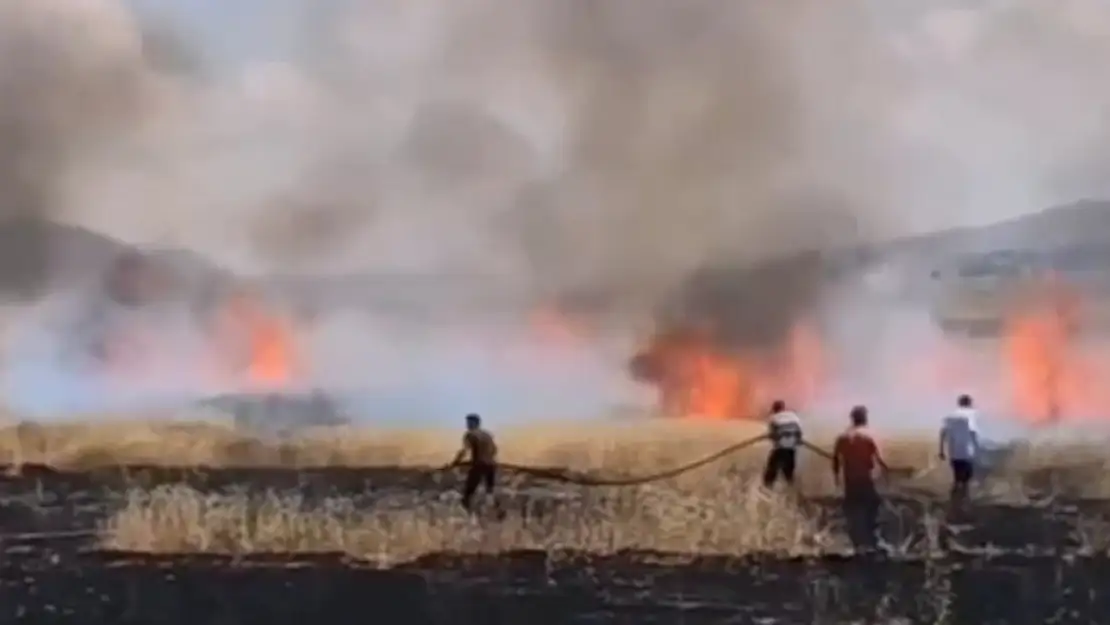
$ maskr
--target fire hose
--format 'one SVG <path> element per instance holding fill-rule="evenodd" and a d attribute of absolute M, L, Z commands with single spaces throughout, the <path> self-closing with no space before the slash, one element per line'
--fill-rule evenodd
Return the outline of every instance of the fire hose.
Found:
<path fill-rule="evenodd" d="M 618 487 L 637 486 L 667 480 L 716 462 L 769 438 L 766 434 L 739 442 L 698 460 L 667 470 L 641 476 L 617 478 L 605 478 L 572 471 L 567 468 L 549 468 L 503 463 L 498 464 L 499 469 L 557 482 L 588 487 Z M 930 471 L 933 467 L 924 471 L 915 471 L 911 467 L 886 468 L 885 475 L 897 475 L 909 477 L 911 481 Z M 802 447 L 827 460 L 833 460 L 833 455 L 821 448 L 803 440 Z M 885 498 L 881 498 L 881 506 L 896 517 L 902 517 L 896 507 Z M 463 462 L 436 470 L 447 471 L 455 467 L 469 466 L 471 462 Z"/>
<path fill-rule="evenodd" d="M 760 442 L 767 440 L 768 435 L 762 435 L 739 442 L 693 462 L 660 472 L 635 477 L 607 478 L 594 476 L 564 468 L 549 468 L 503 463 L 498 464 L 499 469 L 543 479 L 583 486 L 604 487 L 634 486 L 667 480 L 716 462 Z M 802 442 L 803 447 L 830 461 L 833 454 L 807 442 Z M 452 468 L 470 466 L 468 461 L 439 470 L 448 470 Z"/>

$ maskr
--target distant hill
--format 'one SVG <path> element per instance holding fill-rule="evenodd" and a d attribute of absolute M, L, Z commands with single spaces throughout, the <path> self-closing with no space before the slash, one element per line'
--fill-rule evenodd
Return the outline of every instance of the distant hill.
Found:
<path fill-rule="evenodd" d="M 1025 247 L 1034 248 L 1063 244 L 1071 242 L 1105 240 L 1110 244 L 1110 200 L 1085 200 L 1078 202 L 1062 205 L 988 225 L 956 228 L 894 240 L 881 246 L 894 251 L 907 250 L 960 253 L 993 247 Z"/>
<path fill-rule="evenodd" d="M 990 225 L 949 229 L 821 255 L 820 259 L 805 254 L 748 268 L 752 273 L 768 272 L 776 281 L 797 268 L 832 262 L 848 272 L 881 257 L 894 257 L 924 263 L 943 256 L 1001 247 L 1035 247 L 1075 241 L 1106 240 L 1110 245 L 1110 201 L 1090 200 L 1059 206 Z M 128 252 L 141 251 L 135 246 L 81 227 L 42 221 L 10 220 L 0 223 L 0 294 L 10 297 L 35 297 L 48 289 L 63 288 L 100 279 L 114 258 Z M 478 280 L 424 278 L 375 274 L 349 274 L 341 275 L 271 275 L 253 281 L 262 288 L 289 300 L 332 308 L 357 308 L 382 307 L 403 310 L 428 302 L 442 301 L 445 305 L 465 300 L 464 294 L 482 286 Z M 186 249 L 140 249 L 145 255 L 187 276 L 190 282 L 227 284 L 237 277 L 200 253 Z"/>
<path fill-rule="evenodd" d="M 115 259 L 126 253 L 140 251 L 137 247 L 81 227 L 44 221 L 28 220 L 7 220 L 0 223 L 0 293 L 9 298 L 34 298 L 51 289 L 62 288 L 99 279 Z M 185 275 L 227 279 L 232 276 L 197 252 L 179 249 L 153 249 L 144 251 L 154 262 L 165 263 Z"/>

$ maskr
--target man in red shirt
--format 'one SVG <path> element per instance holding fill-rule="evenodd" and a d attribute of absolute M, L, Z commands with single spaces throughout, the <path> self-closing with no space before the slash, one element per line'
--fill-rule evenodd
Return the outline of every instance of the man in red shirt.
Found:
<path fill-rule="evenodd" d="M 852 426 L 837 438 L 833 454 L 832 465 L 835 481 L 843 486 L 844 492 L 843 506 L 850 538 L 857 548 L 872 549 L 876 546 L 878 517 L 881 501 L 874 480 L 874 470 L 876 465 L 886 472 L 887 466 L 874 439 L 867 430 L 868 412 L 865 406 L 860 405 L 852 408 L 850 415 Z"/>

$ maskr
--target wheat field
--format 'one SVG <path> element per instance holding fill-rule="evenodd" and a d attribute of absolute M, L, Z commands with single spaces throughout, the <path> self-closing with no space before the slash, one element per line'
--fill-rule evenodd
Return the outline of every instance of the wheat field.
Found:
<path fill-rule="evenodd" d="M 457 480 L 444 478 L 439 491 L 392 493 L 376 505 L 359 504 L 356 495 L 331 498 L 308 506 L 300 495 L 274 491 L 261 494 L 202 492 L 183 484 L 130 489 L 122 506 L 102 525 L 101 542 L 106 548 L 151 552 L 342 552 L 383 566 L 436 552 L 498 552 L 523 548 L 555 552 L 572 549 L 604 554 L 630 549 L 738 555 L 759 551 L 792 554 L 821 553 L 847 548 L 843 536 L 789 492 L 766 493 L 757 481 L 766 453 L 765 444 L 758 444 L 721 461 L 667 481 L 631 487 L 597 488 L 564 485 L 551 490 L 566 500 L 539 519 L 515 508 L 497 523 L 478 522 L 464 514 L 457 503 Z M 0 429 L 0 463 L 41 464 L 62 470 L 77 471 L 124 465 L 311 468 L 316 467 L 437 467 L 447 462 L 458 448 L 462 432 L 447 430 L 320 429 L 280 443 L 257 440 L 220 425 L 133 421 L 106 421 L 49 425 L 20 424 Z M 524 426 L 496 431 L 503 462 L 546 467 L 566 467 L 604 477 L 644 475 L 688 463 L 763 432 L 760 423 L 655 421 Z M 1032 486 L 1094 497 L 1110 496 L 1110 482 L 1102 475 L 1106 456 L 1098 445 L 1022 448 L 992 474 L 981 495 L 1021 503 Z M 892 489 L 924 496 L 944 494 L 948 472 L 935 461 L 935 441 L 922 438 L 895 438 L 881 442 L 889 464 L 898 469 L 887 484 Z M 807 452 L 799 469 L 800 490 L 808 496 L 831 496 L 836 492 L 827 460 Z M 501 487 L 510 491 L 525 485 L 522 476 L 505 475 Z M 811 435 L 812 442 L 827 448 L 833 433 Z"/>

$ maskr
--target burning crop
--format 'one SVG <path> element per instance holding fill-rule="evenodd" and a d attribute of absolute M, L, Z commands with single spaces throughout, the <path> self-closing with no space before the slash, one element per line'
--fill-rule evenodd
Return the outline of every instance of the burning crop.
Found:
<path fill-rule="evenodd" d="M 268 308 L 260 296 L 244 291 L 231 296 L 217 316 L 217 324 L 212 334 L 221 346 L 230 346 L 231 362 L 246 373 L 246 383 L 252 388 L 279 389 L 291 383 L 298 372 L 294 329 L 288 320 Z"/>
<path fill-rule="evenodd" d="M 830 332 L 828 311 L 813 301 L 756 288 L 761 283 L 750 274 L 738 273 L 716 285 L 729 297 L 687 297 L 681 314 L 659 315 L 658 328 L 629 359 L 631 377 L 656 389 L 660 408 L 670 416 L 724 419 L 758 418 L 775 398 L 804 410 L 832 398 L 845 401 L 892 400 L 899 409 L 942 401 L 945 405 L 961 391 L 981 395 L 993 414 L 1035 424 L 1110 415 L 1110 395 L 1099 382 L 1110 374 L 1110 352 L 1089 326 L 1097 323 L 1097 296 L 1055 277 L 1029 281 L 1006 302 L 1000 334 L 991 339 L 959 339 L 916 324 L 891 330 L 889 343 L 900 346 L 892 353 L 884 352 L 879 320 L 892 313 L 861 304 L 840 316 L 862 315 L 871 327 L 848 338 Z M 793 284 L 781 275 L 773 283 Z"/>
<path fill-rule="evenodd" d="M 781 345 L 726 349 L 711 328 L 674 328 L 655 334 L 645 347 L 633 356 L 630 363 L 631 374 L 639 381 L 652 385 L 658 390 L 660 407 L 670 416 L 715 419 L 755 419 L 775 398 L 787 398 L 792 405 L 805 405 L 814 398 L 824 375 L 824 356 L 816 329 L 808 323 L 799 323 L 790 329 Z"/>
<path fill-rule="evenodd" d="M 127 254 L 113 265 L 106 278 L 103 300 L 94 301 L 88 313 L 98 321 L 84 328 L 93 359 L 101 373 L 109 377 L 130 380 L 148 377 L 158 368 L 155 363 L 168 359 L 179 376 L 202 379 L 223 389 L 238 388 L 253 391 L 270 391 L 288 388 L 302 373 L 296 341 L 297 329 L 289 318 L 257 291 L 237 285 L 227 293 L 218 279 L 202 285 L 211 292 L 224 292 L 198 305 L 197 291 L 174 268 L 139 254 Z"/>
<path fill-rule="evenodd" d="M 800 408 L 810 403 L 828 377 L 828 351 L 817 316 L 823 296 L 827 269 L 824 258 L 817 252 L 770 261 L 754 266 L 743 264 L 710 267 L 695 273 L 678 289 L 656 317 L 656 330 L 631 358 L 628 366 L 634 379 L 652 386 L 658 391 L 660 407 L 671 416 L 722 419 L 756 419 L 774 399 L 781 398 Z"/>
<path fill-rule="evenodd" d="M 1015 307 L 1006 324 L 1003 344 L 1005 368 L 1011 387 L 1013 410 L 1022 419 L 1034 422 L 1053 422 L 1062 419 L 1064 415 L 1090 417 L 1110 413 L 1110 398 L 1101 388 L 1099 382 L 1108 372 L 1102 348 L 1084 325 L 1095 321 L 1088 313 L 1091 307 L 1079 291 L 1053 279 L 1039 287 L 1030 301 Z"/>

